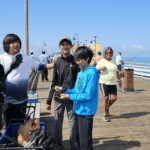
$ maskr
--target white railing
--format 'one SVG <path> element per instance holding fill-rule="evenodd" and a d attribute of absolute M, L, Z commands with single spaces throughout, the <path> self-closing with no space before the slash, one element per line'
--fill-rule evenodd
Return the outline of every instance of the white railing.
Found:
<path fill-rule="evenodd" d="M 138 77 L 150 79 L 150 64 L 146 64 L 134 63 L 125 63 L 125 65 L 124 69 L 129 69 L 127 68 L 134 69 L 134 75 Z"/>

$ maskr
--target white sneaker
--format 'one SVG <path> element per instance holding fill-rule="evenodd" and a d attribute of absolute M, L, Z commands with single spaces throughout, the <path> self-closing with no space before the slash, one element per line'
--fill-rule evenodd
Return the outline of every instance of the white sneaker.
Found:
<path fill-rule="evenodd" d="M 110 122 L 111 121 L 109 115 L 105 114 L 104 113 L 103 120 L 106 122 Z"/>

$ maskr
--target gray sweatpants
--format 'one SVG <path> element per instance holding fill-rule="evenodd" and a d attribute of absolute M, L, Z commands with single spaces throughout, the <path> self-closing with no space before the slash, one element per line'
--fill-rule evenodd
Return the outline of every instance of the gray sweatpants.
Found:
<path fill-rule="evenodd" d="M 55 115 L 55 139 L 57 144 L 63 149 L 62 138 L 63 140 L 62 131 L 63 126 L 64 112 L 66 108 L 70 129 L 70 150 L 76 150 L 76 136 L 75 119 L 75 115 L 72 110 L 73 106 L 73 103 L 69 101 L 64 101 L 63 103 L 57 102 L 59 101 L 54 101 Z"/>

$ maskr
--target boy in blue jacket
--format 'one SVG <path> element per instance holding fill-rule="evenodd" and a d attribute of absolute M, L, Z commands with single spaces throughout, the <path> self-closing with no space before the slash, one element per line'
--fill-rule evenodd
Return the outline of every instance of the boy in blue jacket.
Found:
<path fill-rule="evenodd" d="M 60 99 L 65 100 L 70 100 L 74 102 L 73 106 L 73 110 L 76 115 L 77 130 L 79 135 L 78 139 L 79 149 L 82 150 L 93 150 L 92 134 L 93 124 L 93 119 L 95 114 L 97 110 L 98 102 L 98 86 L 99 74 L 95 67 L 90 65 L 91 60 L 93 56 L 93 52 L 89 48 L 85 46 L 81 46 L 76 49 L 75 54 L 75 59 L 80 69 L 80 71 L 77 76 L 77 79 L 75 85 L 73 89 L 67 89 L 64 94 L 60 94 Z"/>

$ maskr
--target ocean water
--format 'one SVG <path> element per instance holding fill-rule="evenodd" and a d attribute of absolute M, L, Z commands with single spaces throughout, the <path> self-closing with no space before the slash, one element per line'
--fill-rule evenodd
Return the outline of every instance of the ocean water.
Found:
<path fill-rule="evenodd" d="M 137 75 L 141 75 L 138 77 L 143 78 L 150 80 L 150 57 L 124 57 L 123 59 L 125 63 L 125 67 L 128 67 L 134 69 L 134 71 Z"/>
<path fill-rule="evenodd" d="M 150 57 L 124 57 L 123 59 L 125 63 L 130 63 L 135 64 L 133 63 L 137 64 L 141 64 L 150 65 Z"/>

